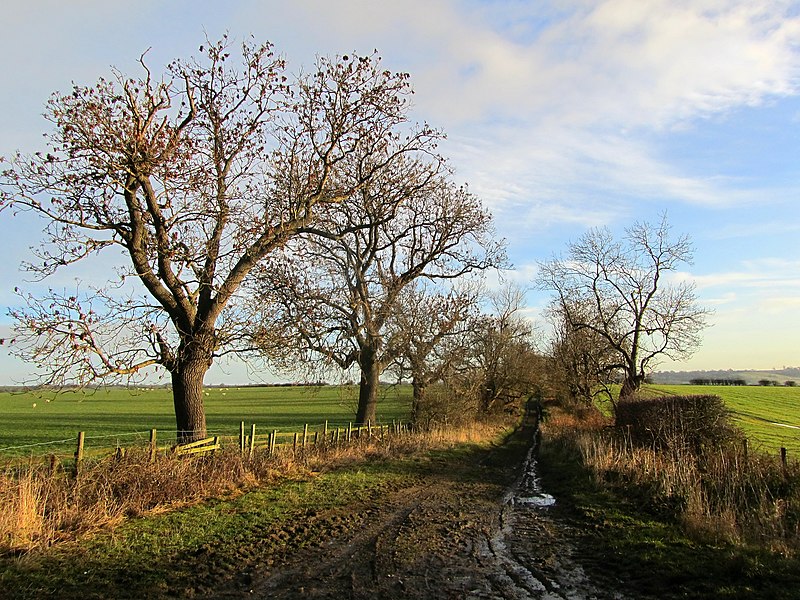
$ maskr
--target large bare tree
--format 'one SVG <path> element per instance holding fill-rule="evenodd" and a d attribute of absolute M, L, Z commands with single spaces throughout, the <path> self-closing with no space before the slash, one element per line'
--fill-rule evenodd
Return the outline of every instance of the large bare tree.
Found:
<path fill-rule="evenodd" d="M 619 401 L 630 399 L 641 386 L 649 369 L 662 357 L 677 359 L 689 356 L 700 344 L 699 332 L 706 326 L 707 310 L 698 305 L 693 283 L 686 281 L 667 282 L 666 275 L 692 260 L 692 248 L 687 235 L 672 239 L 665 214 L 657 224 L 637 223 L 628 228 L 621 239 L 616 239 L 607 228 L 591 229 L 577 241 L 569 245 L 567 254 L 540 265 L 539 286 L 555 293 L 552 310 L 575 332 L 587 331 L 605 341 L 616 357 L 612 364 L 603 360 L 604 369 L 619 369 L 624 375 Z"/>
<path fill-rule="evenodd" d="M 266 303 L 273 303 L 279 307 L 278 321 L 297 352 L 311 352 L 345 369 L 357 366 L 360 372 L 359 404 L 356 419 L 361 423 L 375 420 L 380 375 L 394 357 L 392 347 L 385 340 L 389 325 L 405 288 L 418 279 L 453 280 L 472 272 L 500 265 L 505 259 L 503 243 L 494 240 L 491 217 L 475 196 L 450 181 L 440 159 L 398 163 L 399 168 L 363 187 L 346 202 L 337 205 L 323 231 L 299 238 L 290 246 L 281 270 L 273 266 L 267 270 L 261 290 Z"/>
<path fill-rule="evenodd" d="M 53 94 L 45 113 L 53 128 L 46 151 L 11 157 L 0 181 L 4 212 L 30 211 L 45 219 L 44 239 L 28 269 L 44 278 L 62 268 L 107 250 L 126 259 L 108 285 L 21 295 L 26 305 L 12 312 L 17 321 L 16 352 L 39 366 L 43 383 L 51 385 L 84 384 L 106 377 L 128 378 L 153 365 L 167 370 L 171 377 L 179 442 L 204 437 L 206 428 L 202 389 L 206 369 L 221 355 L 252 351 L 251 321 L 240 288 L 260 261 L 315 224 L 329 207 L 349 201 L 409 154 L 432 151 L 437 135 L 426 127 L 407 126 L 409 76 L 385 71 L 376 56 L 321 58 L 312 70 L 295 78 L 286 75 L 284 61 L 274 55 L 270 44 L 243 43 L 239 51 L 225 39 L 200 46 L 199 57 L 175 61 L 156 79 L 141 58 L 142 75 L 130 77 L 117 72 L 89 87 L 76 85 L 68 94 Z"/>

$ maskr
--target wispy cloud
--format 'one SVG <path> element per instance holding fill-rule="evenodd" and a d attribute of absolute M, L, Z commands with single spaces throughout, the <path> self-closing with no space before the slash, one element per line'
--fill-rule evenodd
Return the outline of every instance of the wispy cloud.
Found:
<path fill-rule="evenodd" d="M 723 226 L 715 228 L 709 232 L 709 237 L 718 240 L 722 240 L 740 238 L 759 238 L 765 236 L 774 236 L 778 234 L 788 234 L 800 232 L 800 220 L 795 220 L 794 216 L 786 214 L 784 219 L 771 218 L 760 222 L 729 223 Z M 800 189 L 794 192 L 795 198 L 800 197 Z"/>
<path fill-rule="evenodd" d="M 794 41 L 800 37 L 800 19 L 791 12 L 792 3 L 751 1 L 727 2 L 610 0 L 605 2 L 573 2 L 558 10 L 541 3 L 496 2 L 487 5 L 454 2 L 434 3 L 411 1 L 394 10 L 393 18 L 370 21 L 391 44 L 402 30 L 404 43 L 416 47 L 426 59 L 413 65 L 419 112 L 452 130 L 472 133 L 471 139 L 457 139 L 447 146 L 461 172 L 477 185 L 490 204 L 564 202 L 583 208 L 603 197 L 624 196 L 720 207 L 763 198 L 763 190 L 745 191 L 710 166 L 704 174 L 687 174 L 663 156 L 659 142 L 673 130 L 686 128 L 700 120 L 745 106 L 757 106 L 776 98 L 797 93 L 800 80 L 800 55 Z M 365 9 L 362 2 L 337 3 L 329 18 L 352 24 L 352 15 Z M 592 191 L 581 197 L 581 187 Z M 525 23 L 537 24 L 527 32 Z"/>
<path fill-rule="evenodd" d="M 800 288 L 800 261 L 781 258 L 767 258 L 755 260 L 745 261 L 740 265 L 741 270 L 720 272 L 708 274 L 695 275 L 684 272 L 677 274 L 677 278 L 694 281 L 699 289 L 703 289 L 719 287 L 756 288 L 763 288 L 773 292 L 781 290 L 795 290 Z"/>

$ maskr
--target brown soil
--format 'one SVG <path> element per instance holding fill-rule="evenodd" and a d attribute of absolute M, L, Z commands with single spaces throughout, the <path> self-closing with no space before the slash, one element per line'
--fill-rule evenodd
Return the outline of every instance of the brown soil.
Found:
<path fill-rule="evenodd" d="M 546 505 L 550 499 L 538 489 L 535 471 L 534 430 L 530 427 L 520 433 L 526 443 L 507 444 L 492 451 L 469 453 L 455 465 L 453 460 L 428 463 L 408 487 L 388 491 L 370 503 L 308 515 L 301 538 L 314 541 L 292 545 L 293 531 L 269 532 L 269 536 L 283 535 L 288 543 L 281 549 L 255 558 L 247 572 L 214 593 L 213 598 L 332 598 L 517 599 L 537 598 L 556 599 L 623 598 L 618 592 L 598 589 L 585 575 L 570 539 L 575 537 L 567 524 L 558 519 Z"/>

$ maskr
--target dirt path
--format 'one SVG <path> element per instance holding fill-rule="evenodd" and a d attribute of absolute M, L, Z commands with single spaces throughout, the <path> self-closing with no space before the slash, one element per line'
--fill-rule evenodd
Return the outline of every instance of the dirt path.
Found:
<path fill-rule="evenodd" d="M 574 554 L 566 526 L 551 516 L 548 506 L 555 500 L 540 491 L 535 472 L 534 429 L 523 430 L 530 451 L 513 454 L 495 452 L 483 457 L 477 464 L 445 465 L 433 469 L 415 485 L 387 493 L 371 506 L 353 507 L 342 533 L 322 536 L 325 541 L 293 552 L 255 569 L 234 587 L 217 593 L 215 598 L 378 598 L 552 599 L 624 598 L 619 594 L 598 589 L 587 578 Z M 339 514 L 317 517 L 318 524 L 343 518 Z"/>

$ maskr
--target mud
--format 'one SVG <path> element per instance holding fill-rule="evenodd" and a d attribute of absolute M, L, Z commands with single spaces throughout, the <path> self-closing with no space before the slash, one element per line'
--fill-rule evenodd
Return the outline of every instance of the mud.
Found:
<path fill-rule="evenodd" d="M 527 441 L 527 453 L 514 455 L 502 454 L 481 458 L 474 464 L 440 465 L 408 487 L 386 493 L 370 506 L 353 507 L 343 526 L 328 528 L 328 521 L 342 521 L 342 513 L 315 515 L 314 525 L 321 533 L 314 543 L 267 558 L 209 598 L 329 598 L 510 599 L 624 599 L 623 595 L 613 590 L 599 589 L 587 576 L 571 542 L 569 526 L 553 516 L 552 507 L 559 501 L 543 491 L 536 473 L 536 430 L 531 426 L 522 432 Z"/>

